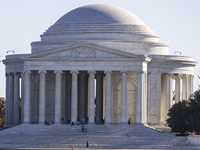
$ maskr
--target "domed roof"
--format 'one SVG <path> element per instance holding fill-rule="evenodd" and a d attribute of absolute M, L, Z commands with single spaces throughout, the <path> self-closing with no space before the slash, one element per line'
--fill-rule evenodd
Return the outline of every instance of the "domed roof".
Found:
<path fill-rule="evenodd" d="M 41 42 L 36 42 L 32 43 L 32 53 L 36 52 L 46 50 L 57 47 L 61 47 L 75 43 L 89 43 L 97 45 L 115 49 L 136 54 L 168 54 L 168 45 L 159 42 L 159 37 L 154 33 L 152 29 L 148 27 L 145 23 L 136 16 L 130 12 L 122 8 L 116 6 L 104 4 L 91 4 L 74 9 L 63 16 L 56 22 L 45 31 L 41 36 Z"/>
<path fill-rule="evenodd" d="M 88 5 L 77 8 L 67 13 L 56 22 L 55 24 L 129 24 L 140 25 L 144 25 L 143 21 L 142 21 L 136 16 L 130 12 L 122 8 L 116 6 L 103 4 L 91 4 L 93 5 Z"/>

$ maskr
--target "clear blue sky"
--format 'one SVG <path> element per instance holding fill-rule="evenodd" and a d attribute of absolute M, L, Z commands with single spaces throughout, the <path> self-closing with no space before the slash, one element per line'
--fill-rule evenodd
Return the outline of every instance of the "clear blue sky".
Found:
<path fill-rule="evenodd" d="M 132 12 L 145 22 L 151 29 L 160 36 L 160 41 L 170 45 L 169 53 L 172 54 L 176 51 L 181 51 L 182 55 L 194 57 L 196 61 L 200 62 L 200 0 L 129 0 L 1 0 L 0 5 L 0 60 L 4 59 L 6 54 L 7 50 L 14 50 L 16 54 L 30 53 L 31 49 L 30 44 L 31 42 L 40 40 L 40 36 L 44 31 L 58 20 L 62 16 L 69 11 L 83 5 L 97 3 L 102 3 L 116 5 Z M 2 62 L 0 64 L 0 97 L 5 97 L 5 68 Z M 194 90 L 197 90 L 200 81 L 197 77 L 200 70 L 199 63 L 195 69 Z"/>

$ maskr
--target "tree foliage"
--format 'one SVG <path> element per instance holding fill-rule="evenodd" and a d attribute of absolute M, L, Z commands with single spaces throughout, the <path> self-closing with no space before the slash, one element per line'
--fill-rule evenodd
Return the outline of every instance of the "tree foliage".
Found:
<path fill-rule="evenodd" d="M 198 101 L 200 101 L 200 89 L 194 92 L 194 99 Z"/>
<path fill-rule="evenodd" d="M 189 114 L 190 122 L 190 131 L 193 132 L 197 132 L 195 133 L 200 134 L 200 89 L 198 90 L 194 93 L 194 99 L 191 99 L 190 102 L 190 116 Z"/>
<path fill-rule="evenodd" d="M 169 118 L 170 119 L 167 119 L 168 126 L 171 127 L 172 131 L 173 132 L 177 132 L 181 134 L 179 135 L 185 135 L 189 131 L 189 127 L 188 125 L 190 121 L 189 118 L 189 112 L 190 114 L 189 109 L 190 111 L 189 106 L 189 102 L 184 100 L 182 101 L 181 101 L 173 105 L 171 109 L 170 109 L 168 114 Z"/>
<path fill-rule="evenodd" d="M 5 99 L 1 97 L 0 98 L 0 126 L 2 127 L 4 125 L 5 119 Z"/>
<path fill-rule="evenodd" d="M 172 130 L 172 132 L 178 132 L 181 134 L 179 135 L 184 135 L 188 133 L 189 132 L 195 132 L 198 134 L 200 134 L 200 89 L 194 93 L 193 99 L 192 97 L 189 101 L 186 101 L 184 100 L 180 102 L 173 105 L 168 114 L 169 118 L 168 120 L 167 118 L 167 122 L 169 126 Z"/>

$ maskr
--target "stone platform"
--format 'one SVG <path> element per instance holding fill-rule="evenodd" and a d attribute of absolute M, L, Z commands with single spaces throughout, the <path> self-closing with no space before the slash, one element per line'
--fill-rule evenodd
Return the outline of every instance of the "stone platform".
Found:
<path fill-rule="evenodd" d="M 86 142 L 88 141 L 89 145 L 89 149 L 95 149 L 95 144 L 97 144 L 97 149 L 186 149 L 184 150 L 200 149 L 200 146 L 190 146 L 187 141 L 187 137 L 177 137 L 171 134 L 165 133 L 160 132 L 148 127 L 140 125 L 130 125 L 132 126 L 124 125 L 86 125 L 86 132 L 81 132 L 81 126 L 59 125 L 49 125 L 49 126 L 38 124 L 33 124 L 29 125 L 23 124 L 4 130 L 0 131 L 0 148 L 28 149 L 72 149 L 74 146 L 74 149 L 86 149 Z"/>

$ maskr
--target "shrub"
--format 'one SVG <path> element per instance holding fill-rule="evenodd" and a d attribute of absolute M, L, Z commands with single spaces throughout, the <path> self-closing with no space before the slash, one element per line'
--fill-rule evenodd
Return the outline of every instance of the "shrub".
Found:
<path fill-rule="evenodd" d="M 0 100 L 0 126 L 2 127 L 4 125 L 5 119 L 5 102 L 4 98 L 1 97 Z"/>

